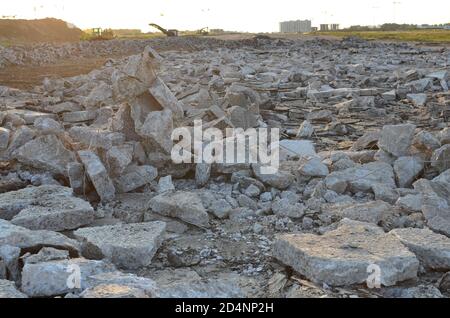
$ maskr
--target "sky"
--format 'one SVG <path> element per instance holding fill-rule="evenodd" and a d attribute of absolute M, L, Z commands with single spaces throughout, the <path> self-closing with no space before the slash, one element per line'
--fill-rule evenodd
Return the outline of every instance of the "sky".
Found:
<path fill-rule="evenodd" d="M 159 24 L 168 29 L 195 30 L 205 27 L 223 29 L 233 31 L 258 32 L 277 32 L 281 21 L 303 19 L 312 20 L 313 27 L 323 23 L 337 23 L 344 27 L 355 25 L 377 25 L 390 22 L 420 24 L 450 23 L 450 0 L 302 0 L 13 0 L 0 0 L 0 16 L 15 16 L 28 19 L 55 17 L 70 22 L 83 29 L 95 27 L 140 29 L 145 32 L 153 30 L 148 24 L 152 22 Z"/>

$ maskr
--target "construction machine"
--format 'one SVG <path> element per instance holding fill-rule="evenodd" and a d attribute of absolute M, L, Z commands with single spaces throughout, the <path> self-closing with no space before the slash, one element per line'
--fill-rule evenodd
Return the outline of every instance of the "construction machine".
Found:
<path fill-rule="evenodd" d="M 167 30 L 160 26 L 156 24 L 152 23 L 151 22 L 150 26 L 155 28 L 162 32 L 164 34 L 169 37 L 177 37 L 179 35 L 179 31 L 175 29 L 171 29 Z"/>
<path fill-rule="evenodd" d="M 203 28 L 197 31 L 197 34 L 200 35 L 205 36 L 209 35 L 209 29 L 210 28 L 206 27 L 204 28 Z"/>
<path fill-rule="evenodd" d="M 89 35 L 88 40 L 90 41 L 94 41 L 111 40 L 115 38 L 113 31 L 111 29 L 107 29 L 103 30 L 102 28 L 92 28 L 91 34 Z"/>

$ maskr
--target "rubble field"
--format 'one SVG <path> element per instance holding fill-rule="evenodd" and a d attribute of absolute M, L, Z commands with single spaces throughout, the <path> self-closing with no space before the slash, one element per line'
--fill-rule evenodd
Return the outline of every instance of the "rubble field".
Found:
<path fill-rule="evenodd" d="M 178 38 L 36 45 L 0 49 L 0 65 L 6 78 L 10 68 L 44 67 L 65 59 L 105 59 L 91 72 L 70 77 L 42 76 L 38 85 L 21 89 L 0 85 L 0 297 L 65 297 L 69 298 L 240 297 L 435 298 L 450 297 L 450 95 L 449 91 L 450 47 L 428 47 L 405 43 L 368 42 L 357 38 L 296 40 L 261 37 L 226 41 L 211 38 Z M 279 171 L 270 175 L 263 175 L 258 164 L 176 164 L 171 160 L 172 130 L 181 127 L 193 127 L 196 120 L 203 120 L 203 128 L 279 128 L 281 133 Z"/>

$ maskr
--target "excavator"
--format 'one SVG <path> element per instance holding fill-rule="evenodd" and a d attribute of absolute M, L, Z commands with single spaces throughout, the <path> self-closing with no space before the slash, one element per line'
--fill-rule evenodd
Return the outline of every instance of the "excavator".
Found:
<path fill-rule="evenodd" d="M 164 34 L 169 37 L 177 37 L 179 35 L 179 31 L 175 29 L 171 29 L 167 30 L 160 26 L 156 24 L 152 23 L 151 22 L 150 26 L 155 28 L 162 32 Z"/>
<path fill-rule="evenodd" d="M 200 35 L 205 36 L 209 35 L 209 29 L 210 28 L 206 27 L 204 28 L 203 28 L 197 31 L 197 34 Z"/>

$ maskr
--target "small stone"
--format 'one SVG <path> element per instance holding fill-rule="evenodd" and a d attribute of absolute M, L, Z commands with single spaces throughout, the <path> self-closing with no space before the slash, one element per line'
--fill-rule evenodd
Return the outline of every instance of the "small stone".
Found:
<path fill-rule="evenodd" d="M 0 127 L 0 151 L 5 150 L 8 148 L 9 141 L 10 135 L 10 130 L 2 127 Z"/>
<path fill-rule="evenodd" d="M 409 94 L 408 93 L 407 98 L 414 106 L 421 107 L 425 105 L 427 101 L 427 95 L 425 94 Z"/>
<path fill-rule="evenodd" d="M 201 187 L 205 186 L 208 182 L 210 177 L 211 171 L 211 165 L 204 163 L 200 163 L 196 165 L 196 169 L 195 176 L 197 186 Z"/>
<path fill-rule="evenodd" d="M 307 139 L 311 138 L 314 133 L 314 128 L 312 124 L 308 121 L 304 121 L 300 127 L 298 132 L 297 134 L 297 138 L 306 139 Z"/>
<path fill-rule="evenodd" d="M 326 165 L 322 163 L 321 159 L 317 158 L 308 159 L 304 158 L 302 158 L 299 163 L 300 164 L 299 173 L 304 176 L 311 177 L 325 177 L 329 174 L 329 170 L 327 166 Z"/>

